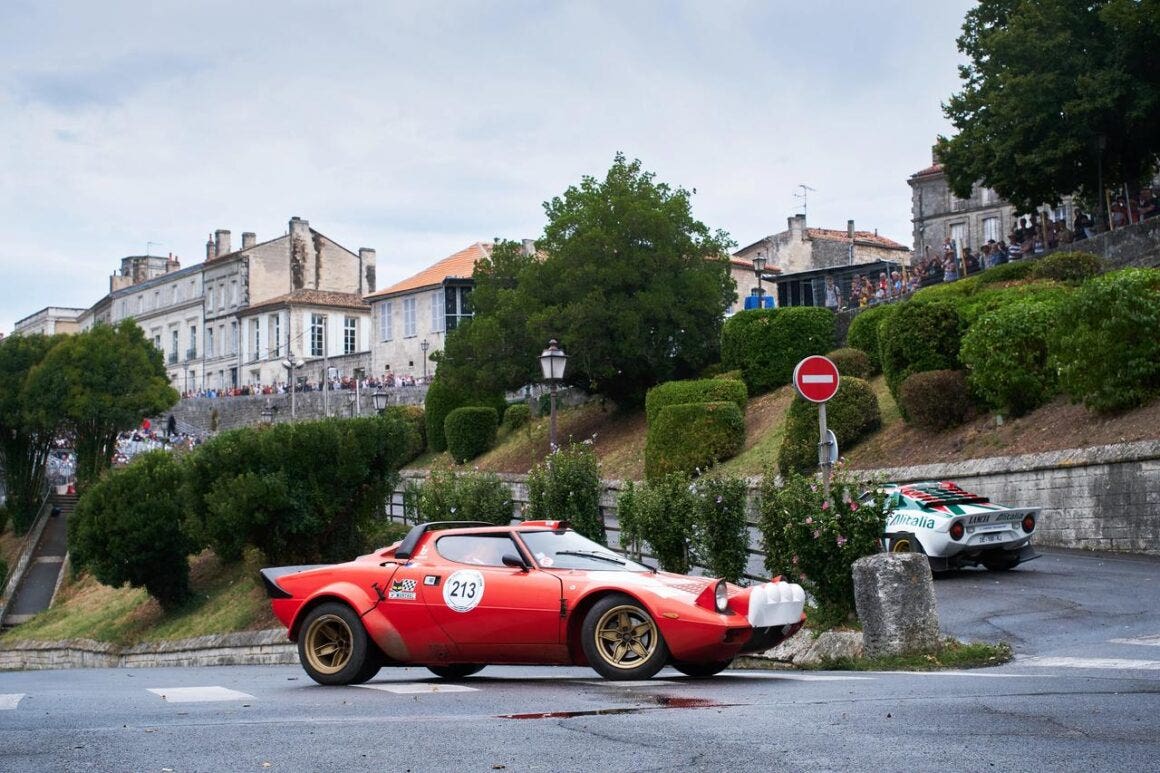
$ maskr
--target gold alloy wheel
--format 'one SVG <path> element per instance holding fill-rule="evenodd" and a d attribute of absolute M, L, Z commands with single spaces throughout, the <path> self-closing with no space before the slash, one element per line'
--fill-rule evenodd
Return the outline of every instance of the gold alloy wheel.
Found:
<path fill-rule="evenodd" d="M 657 647 L 659 637 L 656 626 L 650 617 L 639 608 L 633 605 L 620 605 L 610 609 L 599 618 L 595 627 L 597 650 L 603 660 L 612 666 L 621 669 L 629 669 L 637 667 L 649 659 Z"/>
<path fill-rule="evenodd" d="M 913 552 L 912 544 L 909 538 L 905 537 L 897 539 L 891 541 L 891 552 L 896 553 L 908 553 Z"/>
<path fill-rule="evenodd" d="M 305 654 L 310 666 L 322 674 L 334 674 L 346 667 L 351 658 L 353 645 L 353 634 L 347 622 L 337 615 L 325 614 L 311 622 L 305 634 Z"/>

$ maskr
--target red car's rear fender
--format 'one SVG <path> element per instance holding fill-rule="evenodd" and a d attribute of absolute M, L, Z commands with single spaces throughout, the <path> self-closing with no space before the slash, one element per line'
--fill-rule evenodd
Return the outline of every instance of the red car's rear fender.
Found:
<path fill-rule="evenodd" d="M 346 582 L 337 582 L 326 586 L 315 593 L 297 610 L 288 632 L 291 640 L 296 641 L 300 626 L 302 621 L 311 610 L 323 603 L 334 601 L 344 603 L 362 617 L 376 605 L 378 599 L 365 589 L 352 583 Z"/>

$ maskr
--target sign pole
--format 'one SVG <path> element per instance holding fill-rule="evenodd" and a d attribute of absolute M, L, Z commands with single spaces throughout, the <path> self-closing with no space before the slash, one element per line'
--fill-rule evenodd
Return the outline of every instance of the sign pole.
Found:
<path fill-rule="evenodd" d="M 831 462 L 830 443 L 828 433 L 826 410 L 826 403 L 821 401 L 818 405 L 819 427 L 820 438 L 818 446 L 818 457 L 822 475 L 823 491 L 825 500 L 829 500 L 829 494 L 831 471 Z"/>
<path fill-rule="evenodd" d="M 837 454 L 836 440 L 827 427 L 826 402 L 837 393 L 840 382 L 840 374 L 835 364 L 826 357 L 819 355 L 811 355 L 799 362 L 793 371 L 793 383 L 798 394 L 805 399 L 818 404 L 819 434 L 818 459 L 821 470 L 824 495 L 828 501 L 829 495 L 831 469 Z"/>

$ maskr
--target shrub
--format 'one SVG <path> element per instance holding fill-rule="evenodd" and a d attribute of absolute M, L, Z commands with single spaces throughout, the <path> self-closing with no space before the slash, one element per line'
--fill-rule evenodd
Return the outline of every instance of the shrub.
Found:
<path fill-rule="evenodd" d="M 1060 318 L 1067 323 L 1057 327 L 1051 339 L 1051 364 L 1058 368 L 1061 387 L 1072 399 L 1100 412 L 1114 412 L 1142 405 L 1160 394 L 1160 277 L 1160 269 L 1125 269 L 1097 277 L 1084 284 L 1060 309 Z"/>
<path fill-rule="evenodd" d="M 861 349 L 847 347 L 834 350 L 826 355 L 835 364 L 841 376 L 868 379 L 874 374 L 869 355 Z"/>
<path fill-rule="evenodd" d="M 526 403 L 514 403 L 509 405 L 504 415 L 503 426 L 509 432 L 513 432 L 523 427 L 529 423 L 530 419 L 530 406 Z"/>
<path fill-rule="evenodd" d="M 1065 285 L 1052 281 L 1039 281 L 1002 287 L 991 286 L 985 287 L 973 295 L 961 299 L 957 306 L 962 324 L 963 334 L 983 315 L 1012 304 L 1033 301 L 1055 301 L 1068 296 L 1073 291 Z"/>
<path fill-rule="evenodd" d="M 92 485 L 79 500 L 69 528 L 69 552 L 76 566 L 87 569 L 102 583 L 114 587 L 127 583 L 134 587 L 142 587 L 168 611 L 177 607 L 190 598 L 188 555 L 197 548 L 183 527 L 182 499 L 174 494 L 182 489 L 183 471 L 177 460 L 169 452 L 155 451 L 140 455 L 126 468 L 112 471 Z"/>
<path fill-rule="evenodd" d="M 1031 277 L 1040 280 L 1051 280 L 1064 283 L 1079 284 L 1106 271 L 1105 261 L 1095 254 L 1079 251 L 1067 251 L 1050 254 L 1032 264 Z"/>
<path fill-rule="evenodd" d="M 821 354 L 834 348 L 835 318 L 832 311 L 819 307 L 788 307 L 777 309 L 763 309 L 742 311 L 729 318 L 724 325 L 722 335 L 722 365 L 727 369 L 740 370 L 750 395 L 758 395 L 790 383 L 794 367 L 804 357 L 815 354 Z"/>
<path fill-rule="evenodd" d="M 373 518 L 362 530 L 363 540 L 362 554 L 370 553 L 391 545 L 403 539 L 411 528 L 406 524 L 389 520 L 385 517 Z"/>
<path fill-rule="evenodd" d="M 445 521 L 479 521 L 501 525 L 509 524 L 513 518 L 514 504 L 510 486 L 493 473 L 443 471 L 433 470 L 427 480 L 418 486 L 416 522 Z"/>
<path fill-rule="evenodd" d="M 734 402 L 744 414 L 748 395 L 744 381 L 721 378 L 665 382 L 647 391 L 645 404 L 646 421 L 649 426 L 653 426 L 660 411 L 667 406 L 694 403 L 723 402 Z"/>
<path fill-rule="evenodd" d="M 882 322 L 897 310 L 899 304 L 888 304 L 867 308 L 858 312 L 851 322 L 847 332 L 846 341 L 846 346 L 861 350 L 869 357 L 872 371 L 871 376 L 881 372 L 881 364 L 879 338 L 879 332 Z"/>
<path fill-rule="evenodd" d="M 899 407 L 906 417 L 908 422 L 923 428 L 937 431 L 960 425 L 971 415 L 973 407 L 965 373 L 957 370 L 935 370 L 915 373 L 908 377 L 901 386 Z"/>
<path fill-rule="evenodd" d="M 742 412 L 734 402 L 708 402 L 666 406 L 661 410 L 647 434 L 645 454 L 645 478 L 653 479 L 677 471 L 691 473 L 735 456 L 744 446 L 745 424 Z"/>
<path fill-rule="evenodd" d="M 959 366 L 958 355 L 961 343 L 961 318 L 955 306 L 947 301 L 935 301 L 924 303 L 909 301 L 899 305 L 896 311 L 885 319 L 879 332 L 882 370 L 892 395 L 898 402 L 900 385 L 911 374 L 931 370 L 954 369 Z"/>
<path fill-rule="evenodd" d="M 1058 303 L 1026 301 L 1009 304 L 982 316 L 964 335 L 960 356 L 968 372 L 968 381 L 973 391 L 994 409 L 1011 416 L 1020 416 L 1044 403 L 1057 392 L 1057 378 L 1054 369 L 1049 367 L 1049 340 L 1053 330 L 1059 322 Z"/>
<path fill-rule="evenodd" d="M 841 379 L 838 391 L 827 403 L 827 427 L 834 431 L 840 449 L 851 448 L 881 425 L 880 411 L 876 394 L 867 382 L 861 379 L 850 377 Z M 807 472 L 817 468 L 819 433 L 817 404 L 797 396 L 788 409 L 784 435 L 778 454 L 778 465 L 784 475 L 793 470 Z"/>
<path fill-rule="evenodd" d="M 423 453 L 427 446 L 426 417 L 422 407 L 415 405 L 394 405 L 385 409 L 384 414 L 387 418 L 402 421 L 406 428 L 405 452 L 402 457 L 400 464 L 404 465 L 413 460 Z"/>
<path fill-rule="evenodd" d="M 446 417 L 444 430 L 449 453 L 456 462 L 461 464 L 482 454 L 494 445 L 498 428 L 498 416 L 495 409 L 490 407 L 466 406 L 452 410 Z"/>
<path fill-rule="evenodd" d="M 618 514 L 622 545 L 646 543 L 663 570 L 683 574 L 688 573 L 691 565 L 690 544 L 693 533 L 694 514 L 697 509 L 697 501 L 690 487 L 690 478 L 686 473 L 676 472 L 645 483 L 629 482 L 618 498 Z"/>
<path fill-rule="evenodd" d="M 861 504 L 857 500 L 862 491 L 874 485 L 839 472 L 831 481 L 829 496 L 825 495 L 817 478 L 791 473 L 780 487 L 774 476 L 767 474 L 761 488 L 759 529 L 763 540 L 766 570 L 772 575 L 781 575 L 804 586 L 814 598 L 822 619 L 844 621 L 854 610 L 854 592 L 851 567 L 854 561 L 877 552 L 889 509 L 886 497 L 879 493 Z"/>
<path fill-rule="evenodd" d="M 1034 266 L 1034 262 L 1021 260 L 998 265 L 986 270 L 974 278 L 977 286 L 997 283 L 1016 282 L 1024 280 L 1030 277 Z"/>
<path fill-rule="evenodd" d="M 427 430 L 427 441 L 431 450 L 437 453 L 447 451 L 447 442 L 445 434 L 445 421 L 448 414 L 455 409 L 467 405 L 469 401 L 467 395 L 437 377 L 428 387 L 424 406 Z"/>
<path fill-rule="evenodd" d="M 693 539 L 697 561 L 705 568 L 708 575 L 725 579 L 735 583 L 739 582 L 746 570 L 748 560 L 749 535 L 746 514 L 748 486 L 745 480 L 739 477 L 710 475 L 697 480 L 692 488 L 697 502 L 693 527 Z"/>
<path fill-rule="evenodd" d="M 526 516 L 528 520 L 567 520 L 578 533 L 602 544 L 607 543 L 600 503 L 602 489 L 597 458 L 590 444 L 570 442 L 567 446 L 560 447 L 532 469 L 528 476 L 528 506 Z"/>

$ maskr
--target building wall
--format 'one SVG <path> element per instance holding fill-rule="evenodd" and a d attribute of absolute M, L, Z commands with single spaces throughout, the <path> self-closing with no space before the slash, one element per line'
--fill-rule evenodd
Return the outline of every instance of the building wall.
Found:
<path fill-rule="evenodd" d="M 430 360 L 431 355 L 443 349 L 446 336 L 446 290 L 441 284 L 375 300 L 372 309 L 370 338 L 373 355 L 372 362 L 373 374 L 379 376 L 389 373 L 395 376 L 411 376 L 417 379 L 434 376 L 434 364 Z M 406 306 L 410 301 L 414 302 L 414 331 L 408 331 L 406 324 Z M 427 342 L 426 365 L 422 345 L 423 340 Z M 384 325 L 383 315 L 389 315 L 389 325 Z"/>

